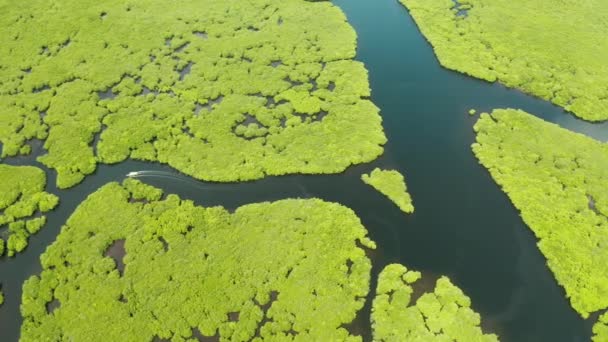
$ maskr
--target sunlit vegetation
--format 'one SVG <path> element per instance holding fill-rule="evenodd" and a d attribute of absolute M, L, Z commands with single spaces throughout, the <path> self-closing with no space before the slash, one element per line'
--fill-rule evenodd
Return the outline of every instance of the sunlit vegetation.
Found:
<path fill-rule="evenodd" d="M 379 276 L 371 317 L 374 341 L 382 342 L 421 341 L 449 341 L 466 342 L 499 341 L 495 334 L 484 334 L 480 327 L 480 316 L 470 308 L 472 302 L 457 286 L 453 285 L 447 277 L 442 277 L 437 280 L 434 290 L 422 294 L 417 298 L 413 298 L 416 294 L 414 288 L 422 277 L 420 272 L 408 270 L 405 266 L 398 264 L 392 264 L 385 267 Z"/>
<path fill-rule="evenodd" d="M 605 315 L 600 316 L 599 321 L 594 325 L 593 330 L 594 335 L 592 339 L 593 341 L 594 342 L 608 342 L 608 313 L 603 314 Z"/>
<path fill-rule="evenodd" d="M 350 334 L 346 327 L 363 306 L 369 289 L 371 263 L 366 253 L 376 245 L 366 236 L 367 232 L 353 212 L 343 206 L 315 199 L 305 200 L 294 199 L 246 205 L 232 213 L 220 207 L 204 208 L 170 194 L 163 198 L 161 191 L 133 180 L 127 180 L 124 184 L 110 183 L 88 197 L 71 216 L 55 241 L 41 257 L 42 273 L 26 281 L 23 288 L 21 341 L 150 341 L 155 338 L 177 341 L 196 341 L 195 336 L 215 337 L 223 341 L 299 340 L 304 341 L 361 341 L 360 336 Z"/>
<path fill-rule="evenodd" d="M 43 214 L 55 208 L 59 201 L 58 197 L 44 191 L 46 184 L 46 176 L 43 170 L 29 166 L 12 166 L 0 163 L 0 257 L 6 252 L 7 256 L 12 256 L 26 248 L 29 237 L 39 231 L 46 224 L 46 218 Z"/>
<path fill-rule="evenodd" d="M 547 0 L 400 0 L 409 10 L 422 32 L 432 45 L 439 60 L 444 67 L 492 82 L 497 81 L 550 101 L 584 119 L 594 121 L 608 119 L 608 68 L 605 60 L 608 55 L 608 26 L 605 22 L 608 12 L 605 0 L 590 0 L 582 2 L 559 2 Z"/>
<path fill-rule="evenodd" d="M 386 140 L 377 107 L 369 100 L 370 92 L 366 70 L 362 63 L 355 61 L 356 35 L 339 9 L 328 2 L 309 2 L 301 0 L 181 1 L 179 6 L 167 1 L 103 2 L 88 0 L 60 0 L 2 4 L 0 47 L 0 139 L 3 157 L 30 153 L 30 139 L 43 139 L 45 152 L 38 160 L 58 172 L 57 185 L 62 188 L 73 186 L 95 170 L 97 163 L 118 163 L 128 158 L 162 162 L 198 179 L 217 181 L 239 181 L 290 173 L 338 173 L 353 164 L 371 161 L 381 154 Z"/>
<path fill-rule="evenodd" d="M 399 207 L 404 213 L 413 213 L 414 209 L 411 197 L 407 190 L 405 180 L 402 174 L 395 170 L 384 170 L 376 168 L 369 174 L 363 174 L 361 178 L 363 182 L 371 186 L 387 197 Z"/>
<path fill-rule="evenodd" d="M 491 115 L 483 113 L 476 124 L 477 141 L 472 147 L 475 154 L 521 213 L 522 218 L 539 240 L 538 244 L 558 282 L 564 287 L 573 308 L 584 317 L 588 317 L 589 313 L 608 307 L 608 145 L 544 121 L 522 111 L 508 109 L 494 111 Z"/>

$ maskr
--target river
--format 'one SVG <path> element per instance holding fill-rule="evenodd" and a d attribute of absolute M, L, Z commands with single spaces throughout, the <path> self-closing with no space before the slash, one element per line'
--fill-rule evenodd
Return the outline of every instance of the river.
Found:
<path fill-rule="evenodd" d="M 338 175 L 269 177 L 255 182 L 222 184 L 198 182 L 185 176 L 167 177 L 156 174 L 140 177 L 143 181 L 205 206 L 220 205 L 232 209 L 247 203 L 276 200 L 291 197 L 315 197 L 344 204 L 355 211 L 379 246 L 374 258 L 372 289 L 377 275 L 387 263 L 402 263 L 431 277 L 447 275 L 471 297 L 474 309 L 481 313 L 484 331 L 497 333 L 502 341 L 590 341 L 592 321 L 584 321 L 570 306 L 536 246 L 536 240 L 506 196 L 472 154 L 470 147 L 474 140 L 473 124 L 477 118 L 467 115 L 470 108 L 485 111 L 502 107 L 520 108 L 561 126 L 603 140 L 608 140 L 608 124 L 587 124 L 549 103 L 499 85 L 476 80 L 442 68 L 406 10 L 395 0 L 336 0 L 358 33 L 358 60 L 363 61 L 370 72 L 373 102 L 381 109 L 386 133 L 389 139 L 384 155 L 372 163 L 353 167 Z M 62 200 L 58 209 L 49 214 L 47 226 L 31 239 L 26 251 L 15 258 L 0 260 L 0 277 L 6 302 L 0 309 L 0 341 L 18 340 L 21 318 L 18 310 L 23 280 L 40 271 L 39 256 L 54 239 L 63 223 L 86 196 L 108 182 L 121 180 L 131 171 L 148 170 L 176 174 L 169 166 L 132 161 L 128 161 L 114 166 L 100 165 L 96 173 L 71 190 L 57 190 L 54 185 L 56 175 L 49 173 L 48 191 L 58 194 Z M 387 199 L 359 180 L 360 174 L 376 167 L 394 168 L 404 173 L 416 210 L 413 215 L 404 215 Z M 356 329 L 368 341 L 372 339 L 369 326 L 370 296 Z M 40 165 L 27 157 L 7 159 L 6 163 Z"/>

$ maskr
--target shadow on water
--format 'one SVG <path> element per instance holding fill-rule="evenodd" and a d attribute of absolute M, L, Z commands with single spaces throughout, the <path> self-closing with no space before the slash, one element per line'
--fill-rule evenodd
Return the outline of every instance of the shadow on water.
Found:
<path fill-rule="evenodd" d="M 500 107 L 521 108 L 562 126 L 602 140 L 608 140 L 607 124 L 590 124 L 576 119 L 551 104 L 496 84 L 489 84 L 440 68 L 432 51 L 405 10 L 396 0 L 336 0 L 359 35 L 358 59 L 364 62 L 369 70 L 374 103 L 382 109 L 385 129 L 389 139 L 385 154 L 372 164 L 355 166 L 338 175 L 328 175 L 271 177 L 253 182 L 224 184 L 200 182 L 179 174 L 168 166 L 132 161 L 114 165 L 100 165 L 96 173 L 73 189 L 57 190 L 54 185 L 56 175 L 51 171 L 47 190 L 61 196 L 60 208 L 48 214 L 48 225 L 31 239 L 28 248 L 16 258 L 0 260 L 0 280 L 6 300 L 0 311 L 1 341 L 18 340 L 21 319 L 18 311 L 22 284 L 29 276 L 40 272 L 39 256 L 54 239 L 70 214 L 86 196 L 110 181 L 120 181 L 130 173 L 139 171 L 137 177 L 145 182 L 205 206 L 221 205 L 230 210 L 252 202 L 271 201 L 292 197 L 308 198 L 315 197 L 343 204 L 354 210 L 379 246 L 372 254 L 374 261 L 371 289 L 375 289 L 377 275 L 387 263 L 398 262 L 432 276 L 447 275 L 472 298 L 474 309 L 482 313 L 484 330 L 498 333 L 502 341 L 586 341 L 590 339 L 592 322 L 582 320 L 569 306 L 562 288 L 557 285 L 536 245 L 536 240 L 509 201 L 473 156 L 469 146 L 474 140 L 472 126 L 476 119 L 466 115 L 470 107 L 482 111 Z M 394 168 L 404 172 L 416 209 L 413 215 L 404 215 L 390 202 L 358 178 L 375 167 Z M 362 333 L 366 341 L 372 340 L 369 322 L 371 295 L 360 317 L 363 324 L 352 329 Z M 40 165 L 31 157 L 8 159 L 7 163 Z"/>

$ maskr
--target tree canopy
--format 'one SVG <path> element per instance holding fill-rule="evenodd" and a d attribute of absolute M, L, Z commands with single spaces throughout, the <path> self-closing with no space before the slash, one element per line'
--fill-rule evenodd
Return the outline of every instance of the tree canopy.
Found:
<path fill-rule="evenodd" d="M 371 317 L 374 341 L 383 342 L 399 342 L 404 341 L 413 342 L 450 341 L 465 342 L 485 342 L 498 341 L 498 336 L 491 334 L 483 334 L 480 327 L 480 316 L 470 308 L 471 302 L 467 296 L 445 276 L 438 279 L 433 292 L 426 292 L 414 301 L 414 286 L 422 277 L 420 272 L 408 270 L 405 266 L 398 264 L 392 264 L 385 267 L 380 274 L 373 304 Z"/>
<path fill-rule="evenodd" d="M 369 100 L 370 92 L 366 68 L 355 60 L 356 35 L 341 11 L 330 3 L 295 0 L 275 1 L 271 0 L 181 1 L 179 6 L 167 1 L 145 0 L 136 2 L 79 0 L 29 1 L 16 6 L 8 0 L 0 0 L 3 15 L 0 19 L 0 139 L 3 157 L 30 153 L 30 139 L 43 139 L 45 152 L 38 160 L 58 173 L 57 183 L 60 188 L 71 187 L 96 170 L 97 163 L 116 163 L 129 158 L 165 163 L 195 178 L 212 181 L 241 181 L 291 173 L 339 173 L 350 165 L 372 161 L 382 153 L 386 141 L 377 107 Z"/>
<path fill-rule="evenodd" d="M 593 330 L 594 334 L 593 338 L 593 342 L 608 342 L 608 312 L 607 312 L 599 318 L 598 322 L 594 325 Z"/>
<path fill-rule="evenodd" d="M 173 195 L 163 197 L 161 191 L 129 178 L 122 185 L 110 183 L 89 196 L 70 217 L 55 241 L 41 257 L 42 273 L 26 281 L 23 288 L 21 341 L 73 340 L 82 341 L 150 341 L 156 338 L 178 341 L 196 341 L 195 336 L 217 337 L 222 341 L 361 341 L 360 336 L 353 335 L 343 326 L 353 321 L 358 310 L 362 308 L 369 290 L 371 263 L 365 253 L 376 246 L 367 236 L 367 232 L 353 212 L 343 206 L 314 199 L 307 200 L 293 199 L 245 205 L 232 213 L 220 207 L 203 208 Z"/>
<path fill-rule="evenodd" d="M 591 313 L 608 307 L 608 145 L 542 120 L 522 111 L 510 109 L 504 109 L 482 114 L 475 126 L 477 137 L 472 149 L 481 164 L 487 168 L 492 176 L 520 212 L 523 219 L 539 240 L 538 246 L 547 259 L 547 263 L 560 285 L 564 288 L 573 308 L 586 318 Z"/>
<path fill-rule="evenodd" d="M 46 218 L 43 214 L 55 208 L 59 201 L 58 197 L 44 191 L 46 184 L 46 176 L 43 170 L 30 166 L 15 166 L 0 164 L 0 256 L 4 255 L 5 249 L 8 256 L 12 256 L 26 248 L 29 236 L 39 231 L 46 224 Z"/>
<path fill-rule="evenodd" d="M 432 45 L 440 62 L 444 67 L 492 82 L 497 81 L 550 101 L 586 120 L 594 121 L 608 120 L 608 66 L 605 61 L 608 51 L 608 26 L 605 22 L 608 12 L 605 0 L 590 0 L 579 2 L 540 0 L 400 0 L 409 10 L 422 32 Z"/>
<path fill-rule="evenodd" d="M 363 174 L 361 178 L 363 182 L 371 186 L 387 197 L 399 207 L 404 213 L 414 213 L 414 208 L 410 194 L 407 191 L 405 180 L 402 174 L 395 170 L 384 170 L 376 168 L 369 174 Z"/>

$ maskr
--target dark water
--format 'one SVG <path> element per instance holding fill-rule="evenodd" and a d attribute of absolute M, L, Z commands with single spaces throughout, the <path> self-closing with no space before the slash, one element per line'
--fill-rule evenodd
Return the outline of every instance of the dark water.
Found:
<path fill-rule="evenodd" d="M 568 128 L 604 140 L 608 140 L 608 126 L 589 124 L 579 120 L 548 103 L 498 85 L 481 82 L 441 68 L 428 45 L 405 10 L 394 0 L 336 0 L 359 34 L 358 59 L 364 62 L 369 70 L 374 102 L 381 108 L 386 132 L 389 138 L 385 154 L 372 164 L 356 166 L 339 175 L 273 177 L 254 182 L 235 184 L 212 184 L 197 182 L 185 177 L 143 176 L 141 180 L 206 206 L 219 205 L 232 209 L 247 203 L 295 197 L 315 197 L 342 203 L 355 211 L 379 246 L 374 258 L 373 280 L 386 263 L 400 262 L 429 276 L 447 275 L 472 298 L 473 306 L 482 316 L 484 330 L 498 334 L 502 341 L 590 341 L 592 321 L 584 321 L 570 308 L 562 288 L 558 286 L 536 247 L 536 240 L 509 201 L 475 159 L 470 149 L 474 137 L 472 126 L 476 119 L 468 116 L 468 109 L 488 110 L 499 107 L 521 108 Z M 50 173 L 48 191 L 59 194 L 62 200 L 59 208 L 48 215 L 48 225 L 30 241 L 28 249 L 13 260 L 0 260 L 0 279 L 6 299 L 0 311 L 0 341 L 17 341 L 21 318 L 18 311 L 22 281 L 40 271 L 38 257 L 52 241 L 69 215 L 88 194 L 110 181 L 120 181 L 130 171 L 150 170 L 176 173 L 171 168 L 160 165 L 130 161 L 114 166 L 100 166 L 97 172 L 73 189 L 61 191 L 54 188 L 54 174 Z M 361 173 L 370 171 L 375 167 L 394 168 L 404 173 L 417 210 L 413 215 L 404 215 L 390 202 L 359 179 Z M 368 323 L 358 326 L 367 341 L 372 340 Z M 5 161 L 12 164 L 33 163 L 31 157 Z M 369 302 L 360 317 L 364 323 L 369 320 Z"/>

